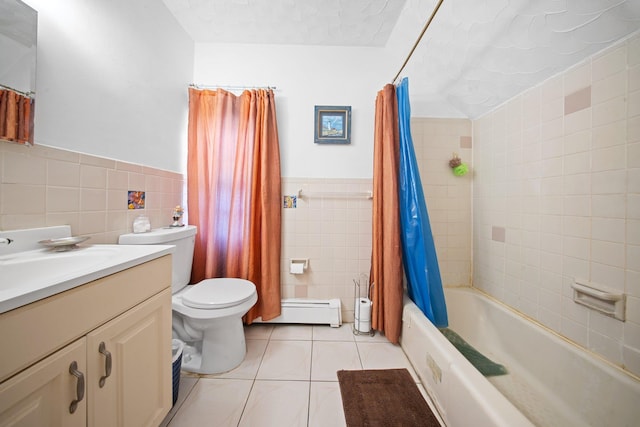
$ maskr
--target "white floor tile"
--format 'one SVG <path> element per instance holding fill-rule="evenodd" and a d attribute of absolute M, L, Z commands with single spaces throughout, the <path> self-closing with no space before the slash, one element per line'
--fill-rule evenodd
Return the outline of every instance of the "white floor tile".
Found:
<path fill-rule="evenodd" d="M 245 339 L 261 339 L 268 340 L 273 330 L 273 325 L 267 324 L 263 324 L 256 323 L 244 327 L 245 335 Z"/>
<path fill-rule="evenodd" d="M 354 341 L 354 335 L 352 329 L 353 324 L 349 323 L 345 323 L 341 326 L 336 328 L 331 327 L 327 325 L 313 325 L 313 341 Z"/>
<path fill-rule="evenodd" d="M 341 427 L 346 425 L 340 390 L 338 382 L 311 382 L 309 404 L 309 427 L 324 427 L 328 426 L 335 427 Z"/>
<path fill-rule="evenodd" d="M 169 424 L 169 427 L 190 427 L 202 425 L 231 426 L 236 426 L 239 421 L 253 382 L 248 380 L 201 378 L 195 386 L 188 398 L 180 408 Z"/>
<path fill-rule="evenodd" d="M 223 374 L 201 376 L 184 374 L 181 380 L 180 398 L 176 406 L 164 420 L 162 427 L 200 426 L 201 425 L 259 427 L 279 426 L 324 427 L 345 426 L 345 422 L 341 396 L 336 374 L 337 370 L 407 368 L 418 384 L 418 378 L 401 348 L 392 344 L 382 335 L 378 333 L 374 336 L 352 334 L 352 323 L 345 323 L 339 329 L 323 325 L 276 325 L 256 324 L 246 327 L 247 356 L 238 368 Z M 422 394 L 426 394 L 419 384 Z"/>
<path fill-rule="evenodd" d="M 275 325 L 270 339 L 273 340 L 312 340 L 312 326 L 308 325 Z"/>
<path fill-rule="evenodd" d="M 269 381 L 257 380 L 254 384 L 238 427 L 280 427 L 284 426 L 291 427 L 303 427 L 308 425 L 309 381 Z"/>
<path fill-rule="evenodd" d="M 177 400 L 175 404 L 162 422 L 159 427 L 164 427 L 168 425 L 170 421 L 178 411 L 183 403 L 188 397 L 199 379 L 198 377 L 182 374 L 180 380 Z"/>
<path fill-rule="evenodd" d="M 387 338 L 381 333 L 377 331 L 376 330 L 373 336 L 369 334 L 365 334 L 355 335 L 355 340 L 358 342 L 383 342 L 387 343 L 389 342 Z"/>
<path fill-rule="evenodd" d="M 267 380 L 304 380 L 309 381 L 310 377 L 311 363 L 311 355 L 312 341 L 278 341 L 270 340 L 265 352 L 262 363 L 258 371 L 256 379 Z"/>
<path fill-rule="evenodd" d="M 345 342 L 313 341 L 312 363 L 311 376 L 311 381 L 338 381 L 336 372 L 343 369 L 347 370 L 362 369 L 362 365 L 359 358 L 355 342 Z"/>
<path fill-rule="evenodd" d="M 246 340 L 247 352 L 244 360 L 238 367 L 230 371 L 220 374 L 210 375 L 205 377 L 222 378 L 251 379 L 251 380 L 255 379 L 263 358 L 268 342 L 267 340 L 260 340 L 252 339 L 250 340 Z"/>
<path fill-rule="evenodd" d="M 411 364 L 400 346 L 394 345 L 390 343 L 358 342 L 357 346 L 362 363 L 364 369 L 383 369 L 406 368 L 410 373 L 416 383 L 420 382 L 419 378 L 416 374 Z"/>

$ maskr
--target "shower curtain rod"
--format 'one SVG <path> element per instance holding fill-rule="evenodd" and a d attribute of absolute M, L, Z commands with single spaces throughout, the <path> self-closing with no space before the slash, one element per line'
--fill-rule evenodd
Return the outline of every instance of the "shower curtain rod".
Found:
<path fill-rule="evenodd" d="M 395 76 L 391 82 L 395 84 L 395 83 L 414 52 L 421 40 L 427 29 L 431 23 L 443 2 L 445 0 L 439 0 L 432 13 L 422 30 L 420 34 L 406 58 L 404 62 Z"/>
<path fill-rule="evenodd" d="M 35 93 L 36 92 L 31 91 L 25 92 L 21 91 L 5 85 L 4 84 L 0 84 L 0 89 L 3 89 L 12 91 L 20 95 L 31 98 Z"/>
<path fill-rule="evenodd" d="M 277 88 L 274 86 L 247 86 L 225 85 L 206 85 L 193 83 L 188 86 L 197 89 L 218 89 L 235 90 L 258 89 L 276 90 Z"/>

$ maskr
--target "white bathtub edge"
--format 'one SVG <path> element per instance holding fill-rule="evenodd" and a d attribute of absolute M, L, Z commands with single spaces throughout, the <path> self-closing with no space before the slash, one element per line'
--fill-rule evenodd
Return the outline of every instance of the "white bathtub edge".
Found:
<path fill-rule="evenodd" d="M 531 422 L 465 359 L 446 339 L 411 300 L 405 294 L 401 342 L 401 346 L 412 364 L 421 381 L 448 427 L 465 427 L 471 425 L 479 427 L 491 427 L 534 426 Z M 439 379 L 438 370 L 442 373 Z"/>

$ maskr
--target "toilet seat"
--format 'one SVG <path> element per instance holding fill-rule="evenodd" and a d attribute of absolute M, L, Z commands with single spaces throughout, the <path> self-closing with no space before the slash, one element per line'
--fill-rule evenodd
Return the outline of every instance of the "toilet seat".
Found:
<path fill-rule="evenodd" d="M 200 282 L 187 291 L 182 296 L 182 301 L 185 306 L 200 309 L 219 309 L 237 305 L 249 300 L 256 294 L 256 289 L 253 283 L 249 281 L 241 279 L 225 278 L 224 280 L 218 279 L 207 279 Z"/>

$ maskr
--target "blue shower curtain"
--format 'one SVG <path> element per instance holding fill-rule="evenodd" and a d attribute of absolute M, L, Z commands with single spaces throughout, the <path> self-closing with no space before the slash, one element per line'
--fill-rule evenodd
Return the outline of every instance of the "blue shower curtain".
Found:
<path fill-rule="evenodd" d="M 404 268 L 407 279 L 408 293 L 410 297 L 435 326 L 441 328 L 449 326 L 444 295 L 437 257 L 413 145 L 410 128 L 410 118 L 411 114 L 408 91 L 408 79 L 404 78 L 396 89 L 398 104 L 400 147 L 399 196 Z"/>

